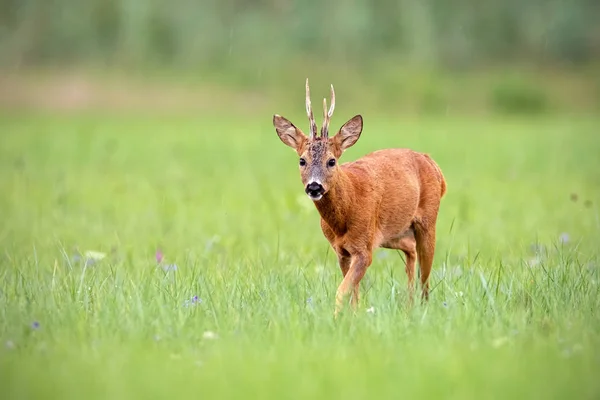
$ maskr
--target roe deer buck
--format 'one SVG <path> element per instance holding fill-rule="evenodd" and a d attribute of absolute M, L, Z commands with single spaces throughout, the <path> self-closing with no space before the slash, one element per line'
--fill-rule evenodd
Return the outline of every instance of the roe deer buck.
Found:
<path fill-rule="evenodd" d="M 277 133 L 282 142 L 296 151 L 299 156 L 299 167 L 306 194 L 312 199 L 321 217 L 321 230 L 337 255 L 343 278 L 336 292 L 335 316 L 340 312 L 347 295 L 352 291 L 351 302 L 352 308 L 356 311 L 359 295 L 359 284 L 372 260 L 372 253 L 377 248 L 397 249 L 405 252 L 410 302 L 413 298 L 415 262 L 418 254 L 422 287 L 422 298 L 429 299 L 429 278 L 435 250 L 436 224 L 441 199 L 446 191 L 445 179 L 439 167 L 428 155 L 407 149 L 385 149 L 372 152 L 355 161 L 339 165 L 337 161 L 345 150 L 355 144 L 361 135 L 363 124 L 362 115 L 356 115 L 344 124 L 334 137 L 329 138 L 329 123 L 335 107 L 335 92 L 331 84 L 331 104 L 328 111 L 326 99 L 323 99 L 324 120 L 319 137 L 311 106 L 308 78 L 306 84 L 306 110 L 310 125 L 310 138 L 285 118 L 276 114 L 272 120 Z"/>

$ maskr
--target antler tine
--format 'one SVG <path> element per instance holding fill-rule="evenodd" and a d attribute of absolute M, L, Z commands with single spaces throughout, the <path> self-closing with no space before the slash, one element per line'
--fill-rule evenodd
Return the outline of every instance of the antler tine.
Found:
<path fill-rule="evenodd" d="M 331 102 L 330 107 L 328 112 L 328 116 L 330 119 L 333 114 L 335 107 L 335 93 L 333 85 L 331 83 Z"/>
<path fill-rule="evenodd" d="M 328 130 L 330 119 L 333 114 L 335 107 L 335 93 L 333 85 L 331 85 L 331 102 L 329 110 L 327 110 L 327 103 L 325 97 L 323 100 L 323 108 L 324 120 L 323 125 L 321 129 L 321 136 L 326 139 L 328 136 Z"/>
<path fill-rule="evenodd" d="M 311 105 L 310 95 L 309 82 L 308 77 L 306 80 L 306 110 L 310 125 L 311 138 L 316 138 L 317 134 L 317 127 L 315 122 L 313 113 Z"/>

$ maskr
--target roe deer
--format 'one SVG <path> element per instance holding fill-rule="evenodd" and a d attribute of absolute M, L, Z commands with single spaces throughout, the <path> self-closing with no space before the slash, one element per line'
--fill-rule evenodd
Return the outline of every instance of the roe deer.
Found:
<path fill-rule="evenodd" d="M 299 169 L 306 194 L 312 199 L 320 215 L 322 232 L 337 255 L 343 278 L 336 293 L 335 317 L 341 311 L 347 295 L 352 291 L 351 300 L 352 309 L 356 310 L 359 296 L 359 284 L 372 260 L 372 253 L 377 248 L 397 249 L 403 251 L 406 257 L 406 272 L 408 277 L 409 297 L 411 304 L 413 297 L 415 262 L 418 255 L 422 288 L 422 299 L 429 300 L 429 278 L 435 251 L 436 224 L 440 202 L 446 191 L 445 179 L 439 167 L 428 155 L 408 149 L 385 149 L 372 152 L 353 162 L 338 164 L 338 160 L 344 151 L 356 143 L 362 132 L 363 120 L 361 115 L 356 115 L 344 124 L 334 137 L 329 138 L 329 123 L 335 107 L 335 91 L 331 84 L 331 103 L 328 111 L 326 99 L 323 99 L 324 120 L 319 137 L 311 106 L 308 78 L 306 84 L 306 110 L 310 125 L 310 138 L 285 118 L 276 114 L 272 120 L 277 133 L 282 142 L 296 151 L 299 157 Z"/>

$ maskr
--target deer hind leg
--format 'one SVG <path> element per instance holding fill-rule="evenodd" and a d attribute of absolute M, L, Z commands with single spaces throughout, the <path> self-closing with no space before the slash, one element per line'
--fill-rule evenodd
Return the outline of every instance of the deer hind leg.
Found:
<path fill-rule="evenodd" d="M 356 310 L 358 304 L 359 284 L 366 272 L 372 261 L 372 254 L 369 252 L 357 252 L 351 255 L 351 259 L 350 266 L 344 278 L 338 288 L 336 294 L 336 304 L 334 316 L 337 316 L 344 306 L 348 294 L 352 291 L 353 294 L 351 304 L 352 308 Z"/>
<path fill-rule="evenodd" d="M 417 244 L 414 231 L 412 228 L 408 230 L 411 232 L 406 236 L 402 237 L 399 241 L 399 249 L 403 251 L 405 255 L 406 259 L 406 264 L 405 268 L 408 280 L 408 284 L 409 304 L 412 305 L 414 296 L 414 285 L 415 265 L 417 258 L 417 249 L 416 251 Z"/>
<path fill-rule="evenodd" d="M 407 230 L 398 238 L 386 243 L 384 247 L 403 251 L 405 255 L 405 269 L 408 280 L 408 286 L 409 304 L 413 304 L 414 292 L 414 286 L 415 266 L 417 258 L 416 241 L 414 228 L 412 226 Z"/>
<path fill-rule="evenodd" d="M 415 226 L 416 236 L 416 246 L 419 260 L 420 274 L 422 289 L 422 300 L 428 301 L 429 297 L 429 278 L 432 267 L 436 244 L 435 219 L 432 224 L 430 219 L 428 224 L 424 224 L 423 221 Z"/>
<path fill-rule="evenodd" d="M 343 249 L 341 251 L 337 253 L 339 266 L 343 276 L 344 277 L 346 276 L 351 264 L 351 257 L 349 253 Z"/>

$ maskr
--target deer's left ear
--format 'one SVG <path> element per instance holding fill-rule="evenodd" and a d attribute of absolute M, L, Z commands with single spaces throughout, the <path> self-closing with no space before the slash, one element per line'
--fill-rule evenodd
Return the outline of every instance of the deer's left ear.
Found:
<path fill-rule="evenodd" d="M 294 148 L 296 152 L 301 153 L 304 146 L 308 138 L 306 136 L 302 131 L 293 125 L 290 121 L 283 117 L 279 115 L 274 115 L 273 120 L 273 124 L 280 139 L 283 143 L 290 147 Z"/>
<path fill-rule="evenodd" d="M 332 139 L 336 144 L 342 152 L 348 148 L 354 145 L 358 140 L 361 134 L 363 127 L 363 120 L 361 115 L 356 115 L 348 121 L 341 127 L 339 131 Z"/>

